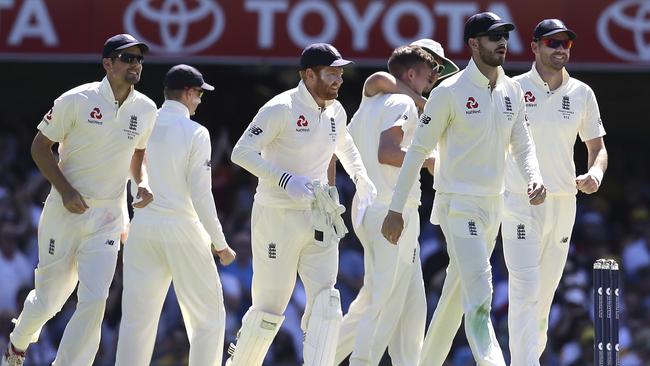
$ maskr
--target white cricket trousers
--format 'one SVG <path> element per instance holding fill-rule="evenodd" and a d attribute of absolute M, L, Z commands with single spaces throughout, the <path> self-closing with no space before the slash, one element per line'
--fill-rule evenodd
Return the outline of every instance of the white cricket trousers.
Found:
<path fill-rule="evenodd" d="M 505 366 L 505 361 L 494 332 L 490 317 L 492 294 L 492 278 L 490 258 L 501 221 L 503 209 L 503 196 L 477 196 L 441 193 L 436 193 L 432 215 L 432 223 L 439 223 L 445 237 L 450 261 L 441 296 L 426 334 L 420 362 L 422 366 L 442 366 L 451 348 L 452 343 L 464 315 L 466 336 L 475 360 L 479 366 Z"/>
<path fill-rule="evenodd" d="M 388 205 L 377 202 L 367 208 L 361 226 L 354 229 L 364 248 L 364 284 L 355 300 L 351 304 L 348 312 L 343 318 L 334 364 L 339 365 L 352 351 L 351 364 L 368 365 L 378 365 L 387 347 L 393 366 L 417 366 L 422 345 L 426 320 L 426 298 L 419 255 L 418 239 L 420 222 L 417 207 L 406 207 L 403 213 L 405 227 L 397 245 L 390 244 L 381 233 L 381 227 L 388 210 Z M 353 215 L 358 211 L 352 208 Z"/>
<path fill-rule="evenodd" d="M 544 203 L 536 206 L 530 205 L 526 194 L 506 192 L 504 196 L 504 214 L 502 229 L 505 261 L 509 272 L 509 309 L 508 313 L 509 343 L 511 355 L 511 366 L 538 366 L 540 357 L 545 348 L 547 339 L 548 319 L 555 291 L 560 281 L 568 254 L 569 244 L 576 213 L 576 199 L 574 195 L 548 195 Z"/>
<path fill-rule="evenodd" d="M 131 366 L 150 366 L 159 320 L 165 298 L 172 280 L 180 306 L 190 345 L 189 366 L 221 366 L 223 351 L 225 324 L 225 313 L 222 289 L 212 252 L 210 238 L 199 222 L 188 218 L 168 217 L 148 213 L 144 217 L 137 210 L 124 251 L 123 260 L 124 285 L 122 301 L 122 318 L 120 326 L 116 359 L 116 365 Z"/>
<path fill-rule="evenodd" d="M 119 246 L 120 233 L 123 227 L 122 205 L 120 200 L 99 200 L 85 199 L 89 207 L 83 214 L 73 214 L 64 207 L 60 195 L 53 189 L 47 199 L 40 219 L 38 231 L 39 262 L 35 272 L 35 289 L 30 292 L 24 303 L 24 307 L 10 336 L 11 341 L 17 349 L 26 349 L 29 344 L 37 341 L 43 325 L 61 309 L 78 284 L 76 310 L 66 326 L 53 366 L 88 366 L 92 364 L 99 346 L 100 336 L 100 327 L 103 319 L 108 291 L 114 274 Z"/>

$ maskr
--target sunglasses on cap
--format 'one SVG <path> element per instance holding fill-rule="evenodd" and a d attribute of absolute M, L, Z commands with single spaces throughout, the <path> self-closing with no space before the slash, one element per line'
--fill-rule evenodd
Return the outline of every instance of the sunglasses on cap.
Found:
<path fill-rule="evenodd" d="M 559 48 L 561 46 L 565 49 L 567 50 L 571 48 L 573 43 L 573 40 L 562 40 L 551 38 L 543 38 L 539 40 L 546 46 L 550 48 L 555 49 Z"/>
<path fill-rule="evenodd" d="M 129 64 L 136 64 L 134 63 L 142 64 L 144 60 L 144 56 L 143 55 L 128 53 L 120 53 L 114 57 L 120 59 L 121 62 Z"/>
<path fill-rule="evenodd" d="M 445 67 L 444 65 L 440 64 L 439 63 L 434 61 L 432 69 L 433 69 L 433 73 L 439 75 L 444 71 Z"/>
<path fill-rule="evenodd" d="M 501 40 L 502 38 L 506 40 L 507 42 L 509 39 L 509 32 L 486 32 L 484 33 L 480 33 L 476 35 L 476 37 L 487 36 L 490 42 L 497 42 Z"/>

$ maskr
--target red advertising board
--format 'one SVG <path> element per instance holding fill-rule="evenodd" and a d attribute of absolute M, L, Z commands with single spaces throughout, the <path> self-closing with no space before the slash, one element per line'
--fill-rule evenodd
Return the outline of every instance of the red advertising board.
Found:
<path fill-rule="evenodd" d="M 650 67 L 650 0 L 604 1 L 600 0 L 490 1 L 473 1 L 405 0 L 401 1 L 351 0 L 132 0 L 0 0 L 0 60 L 65 61 L 82 61 L 96 60 L 105 39 L 113 34 L 127 32 L 148 43 L 152 50 L 149 60 L 159 61 L 182 60 L 189 62 L 264 63 L 294 63 L 302 48 L 311 42 L 328 42 L 334 44 L 345 57 L 363 64 L 383 64 L 393 48 L 419 38 L 434 38 L 443 44 L 448 55 L 461 63 L 469 57 L 463 41 L 463 25 L 468 16 L 481 11 L 491 11 L 516 25 L 516 31 L 510 36 L 508 62 L 529 63 L 532 58 L 529 43 L 534 26 L 543 18 L 560 18 L 579 35 L 572 51 L 572 63 L 581 67 L 631 69 Z"/>

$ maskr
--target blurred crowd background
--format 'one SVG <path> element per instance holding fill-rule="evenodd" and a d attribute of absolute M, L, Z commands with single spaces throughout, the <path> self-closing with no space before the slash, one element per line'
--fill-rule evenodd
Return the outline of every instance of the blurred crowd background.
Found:
<path fill-rule="evenodd" d="M 622 307 L 620 335 L 623 366 L 650 365 L 650 149 L 648 145 L 647 89 L 650 82 L 648 72 L 610 73 L 582 71 L 573 74 L 593 87 L 600 104 L 604 123 L 608 133 L 605 139 L 611 164 L 599 193 L 589 196 L 580 194 L 569 259 L 551 313 L 548 345 L 541 365 L 568 366 L 593 365 L 593 331 L 592 264 L 598 258 L 616 258 L 622 269 Z M 33 270 L 38 262 L 37 229 L 40 212 L 50 187 L 32 162 L 29 151 L 36 125 L 61 93 L 79 84 L 101 79 L 104 73 L 99 64 L 3 63 L 0 103 L 0 345 L 4 347 L 12 328 L 11 319 L 18 315 L 27 294 L 33 287 Z M 249 307 L 252 272 L 250 244 L 250 214 L 256 182 L 253 176 L 230 163 L 229 156 L 232 147 L 258 109 L 272 96 L 298 84 L 296 67 L 196 65 L 217 90 L 204 96 L 195 119 L 210 128 L 213 148 L 213 193 L 227 239 L 238 255 L 235 263 L 228 267 L 219 266 L 226 309 L 226 345 L 234 341 L 242 316 Z M 444 239 L 438 227 L 428 222 L 433 197 L 432 178 L 425 173 L 422 178 L 423 195 L 421 210 L 421 258 L 428 301 L 428 320 L 432 314 L 441 291 L 448 259 Z M 185 365 L 188 348 L 182 317 L 172 287 L 167 298 L 160 323 L 152 365 Z M 305 303 L 304 291 L 298 281 L 283 324 L 264 365 L 285 366 L 301 364 L 302 338 L 300 319 Z M 363 283 L 363 251 L 352 231 L 340 243 L 339 283 L 344 313 Z M 107 303 L 100 348 L 94 366 L 113 365 L 119 324 L 122 282 L 120 258 Z M 76 300 L 73 294 L 58 315 L 45 326 L 38 342 L 29 348 L 26 366 L 49 365 L 53 359 L 65 325 L 74 310 Z M 494 288 L 492 315 L 502 349 L 507 353 L 508 345 L 507 312 L 507 274 L 499 242 L 492 257 Z M 340 99 L 351 117 L 358 106 L 363 80 L 377 69 L 353 67 L 346 70 Z M 146 64 L 138 89 L 162 105 L 162 76 L 171 65 Z M 447 362 L 447 366 L 466 366 L 475 364 L 461 327 Z M 339 166 L 337 183 L 344 205 L 349 208 L 355 187 Z M 576 164 L 579 174 L 587 169 L 584 143 L 576 144 Z M 526 71 L 506 69 L 510 76 Z M 381 365 L 391 365 L 386 357 Z M 345 213 L 349 228 L 349 213 Z"/>

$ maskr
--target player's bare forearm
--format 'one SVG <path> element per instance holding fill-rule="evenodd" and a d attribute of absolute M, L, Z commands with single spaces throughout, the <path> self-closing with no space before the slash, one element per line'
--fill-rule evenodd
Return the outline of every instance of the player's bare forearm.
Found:
<path fill-rule="evenodd" d="M 373 74 L 365 80 L 363 92 L 365 96 L 371 97 L 378 94 L 389 93 L 395 93 L 404 94 L 413 99 L 419 111 L 422 111 L 426 102 L 426 98 L 419 94 L 407 85 L 407 84 L 396 78 L 392 74 L 381 71 Z"/>
<path fill-rule="evenodd" d="M 54 142 L 50 140 L 39 132 L 34 139 L 31 148 L 31 154 L 35 163 L 41 172 L 50 183 L 54 186 L 57 191 L 63 195 L 73 190 L 74 189 L 65 177 L 60 169 L 52 151 L 52 146 Z"/>
<path fill-rule="evenodd" d="M 576 188 L 584 193 L 589 194 L 597 192 L 601 184 L 605 170 L 607 169 L 608 161 L 608 157 L 602 136 L 585 142 L 588 152 L 588 172 L 577 177 L 576 178 Z"/>
<path fill-rule="evenodd" d="M 148 177 L 146 169 L 146 164 L 145 149 L 135 150 L 131 160 L 130 169 L 131 175 L 135 181 L 138 186 L 142 184 L 148 185 Z"/>

